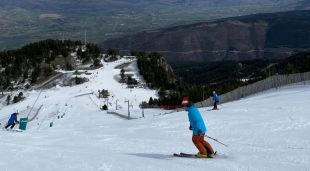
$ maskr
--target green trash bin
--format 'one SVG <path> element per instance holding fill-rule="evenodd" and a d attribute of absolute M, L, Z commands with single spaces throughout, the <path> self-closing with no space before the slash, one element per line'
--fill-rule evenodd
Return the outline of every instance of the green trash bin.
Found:
<path fill-rule="evenodd" d="M 26 130 L 28 119 L 29 118 L 20 118 L 19 129 L 24 130 Z"/>

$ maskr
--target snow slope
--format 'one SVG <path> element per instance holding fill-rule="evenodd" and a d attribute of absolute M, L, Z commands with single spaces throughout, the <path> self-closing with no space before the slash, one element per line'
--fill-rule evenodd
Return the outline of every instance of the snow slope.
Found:
<path fill-rule="evenodd" d="M 118 112 L 125 115 L 127 111 L 125 100 L 132 101 L 131 115 L 138 117 L 142 114 L 137 105 L 143 100 L 147 100 L 151 96 L 156 97 L 156 91 L 135 88 L 130 90 L 115 81 L 115 75 L 119 74 L 119 69 L 114 69 L 116 65 L 129 61 L 124 60 L 107 64 L 102 68 L 94 71 L 89 76 L 90 82 L 82 85 L 71 87 L 61 87 L 43 91 L 36 106 L 44 105 L 36 119 L 28 124 L 27 132 L 18 132 L 0 131 L 0 170 L 11 171 L 29 170 L 34 171 L 53 171 L 57 170 L 74 171 L 145 170 L 187 170 L 246 170 L 296 170 L 307 171 L 310 167 L 310 85 L 293 85 L 266 92 L 237 101 L 221 105 L 219 111 L 210 111 L 206 108 L 200 109 L 206 122 L 209 136 L 214 137 L 229 145 L 228 148 L 209 140 L 213 147 L 223 155 L 217 159 L 196 159 L 176 158 L 172 157 L 172 153 L 177 152 L 197 153 L 197 151 L 191 141 L 191 133 L 188 129 L 188 121 L 186 112 L 178 112 L 165 115 L 158 115 L 167 112 L 157 109 L 145 110 L 146 118 L 127 120 L 100 110 L 98 106 L 104 104 L 94 94 L 78 96 L 104 88 L 112 91 L 115 99 L 111 100 L 114 109 L 116 99 L 120 100 L 119 104 L 123 109 Z M 27 100 L 14 105 L 2 107 L 0 113 L 3 121 L 16 109 L 24 110 L 36 100 L 39 91 L 25 92 Z M 53 120 L 53 127 L 48 126 Z"/>

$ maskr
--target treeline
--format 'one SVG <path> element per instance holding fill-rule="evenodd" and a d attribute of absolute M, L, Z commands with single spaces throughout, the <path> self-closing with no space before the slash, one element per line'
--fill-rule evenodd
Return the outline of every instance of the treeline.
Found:
<path fill-rule="evenodd" d="M 310 52 L 305 52 L 286 59 L 278 60 L 261 60 L 239 61 L 206 62 L 205 63 L 191 62 L 184 62 L 172 63 L 172 67 L 168 64 L 160 54 L 156 53 L 147 54 L 143 53 L 134 53 L 133 55 L 138 56 L 138 66 L 140 71 L 147 83 L 148 87 L 159 90 L 159 98 L 157 99 L 150 98 L 148 102 L 149 105 L 179 105 L 183 96 L 189 96 L 192 101 L 197 102 L 207 98 L 210 96 L 212 91 L 214 90 L 221 94 L 231 91 L 241 86 L 248 85 L 276 74 L 290 74 L 310 71 Z"/>
<path fill-rule="evenodd" d="M 265 73 L 264 70 L 272 61 L 257 60 L 253 61 L 245 61 L 241 62 L 235 61 L 208 62 L 176 62 L 171 64 L 176 74 L 180 77 L 186 82 L 193 84 L 200 85 L 208 89 L 216 90 L 220 94 L 231 91 L 236 88 L 256 81 L 262 79 L 266 77 L 268 73 Z"/>
<path fill-rule="evenodd" d="M 284 60 L 280 61 L 279 65 L 277 65 L 275 66 L 277 73 L 282 74 L 291 74 L 298 73 L 309 72 L 310 70 L 310 52 L 303 52 L 305 53 L 298 54 Z"/>
<path fill-rule="evenodd" d="M 207 96 L 208 92 L 200 86 L 197 86 L 193 84 L 189 84 L 182 81 L 179 77 L 175 75 L 172 69 L 169 64 L 167 64 L 166 60 L 158 53 L 144 54 L 146 53 L 134 53 L 133 55 L 137 56 L 138 60 L 138 66 L 140 73 L 144 78 L 147 83 L 148 87 L 155 89 L 158 89 L 159 98 L 157 99 L 150 98 L 148 104 L 151 105 L 169 105 L 171 106 L 176 105 L 180 105 L 183 96 L 189 96 L 192 101 L 196 102 L 202 100 L 204 95 Z"/>
<path fill-rule="evenodd" d="M 78 59 L 82 60 L 83 65 L 84 64 L 89 62 L 93 62 L 93 64 L 96 68 L 97 67 L 100 65 L 100 57 L 101 51 L 99 47 L 95 44 L 89 43 L 83 48 L 84 47 L 79 47 L 77 51 L 77 55 Z"/>
<path fill-rule="evenodd" d="M 175 73 L 179 76 L 186 82 L 193 84 L 200 85 L 208 89 L 215 90 L 221 94 L 228 92 L 237 88 L 241 86 L 248 85 L 276 74 L 289 74 L 310 71 L 310 52 L 305 52 L 291 57 L 286 59 L 276 60 L 263 60 L 263 59 L 244 61 L 230 61 L 208 62 L 180 62 L 170 63 Z"/>
<path fill-rule="evenodd" d="M 75 59 L 74 61 L 72 53 L 76 53 L 77 58 L 81 60 L 83 63 L 92 62 L 95 64 L 99 65 L 98 62 L 100 54 L 100 48 L 93 44 L 88 44 L 84 47 L 80 41 L 75 41 L 67 40 L 63 41 L 59 40 L 43 40 L 35 43 L 31 43 L 21 48 L 16 50 L 12 50 L 4 51 L 0 52 L 0 90 L 11 89 L 15 86 L 19 84 L 23 84 L 29 82 L 29 84 L 33 84 L 37 82 L 39 78 L 45 78 L 50 76 L 54 74 L 54 69 L 63 69 L 70 70 L 74 69 Z"/>

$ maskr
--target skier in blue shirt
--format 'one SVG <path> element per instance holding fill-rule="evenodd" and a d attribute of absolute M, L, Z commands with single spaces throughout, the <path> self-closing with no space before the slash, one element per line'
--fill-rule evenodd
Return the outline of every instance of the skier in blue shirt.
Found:
<path fill-rule="evenodd" d="M 17 120 L 17 116 L 19 112 L 18 110 L 17 112 L 16 112 L 12 114 L 11 115 L 7 124 L 5 127 L 7 129 L 9 126 L 12 130 L 13 128 L 15 125 L 15 124 L 19 124 L 19 121 Z"/>
<path fill-rule="evenodd" d="M 211 145 L 204 139 L 206 131 L 207 131 L 204 121 L 199 111 L 194 105 L 192 102 L 190 102 L 184 101 L 183 103 L 182 101 L 182 106 L 186 106 L 186 111 L 188 111 L 188 116 L 190 124 L 190 125 L 189 129 L 193 131 L 192 141 L 199 151 L 200 152 L 196 155 L 199 157 L 204 158 L 212 157 L 217 154 L 216 153 L 213 149 Z"/>
<path fill-rule="evenodd" d="M 212 96 L 213 102 L 214 100 L 213 109 L 211 110 L 217 110 L 218 109 L 217 106 L 218 102 L 219 104 L 220 98 L 215 91 L 213 91 Z"/>

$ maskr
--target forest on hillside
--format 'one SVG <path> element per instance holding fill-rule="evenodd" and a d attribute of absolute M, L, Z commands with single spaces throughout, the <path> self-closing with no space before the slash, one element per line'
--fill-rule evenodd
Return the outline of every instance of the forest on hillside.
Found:
<path fill-rule="evenodd" d="M 232 61 L 210 62 L 177 62 L 171 63 L 171 65 L 175 74 L 182 78 L 185 82 L 199 85 L 212 89 L 217 90 L 220 94 L 225 93 L 241 86 L 250 84 L 266 78 L 273 75 L 278 74 L 290 74 L 310 71 L 310 52 L 305 52 L 285 59 L 273 60 L 262 59 L 245 61 Z"/>
<path fill-rule="evenodd" d="M 155 53 L 132 52 L 132 55 L 137 56 L 137 62 L 140 73 L 146 81 L 148 87 L 158 90 L 159 98 L 155 99 L 149 98 L 148 105 L 164 105 L 175 106 L 180 104 L 183 96 L 189 96 L 192 101 L 196 102 L 201 101 L 209 97 L 214 90 L 221 94 L 228 92 L 238 87 L 250 84 L 276 74 L 289 74 L 310 71 L 310 52 L 305 52 L 286 59 L 276 60 L 262 60 L 236 61 L 206 62 L 175 62 L 169 64 L 161 54 Z M 100 57 L 101 51 L 97 45 L 89 43 L 85 46 L 79 41 L 45 40 L 29 44 L 19 49 L 0 52 L 0 90 L 12 90 L 18 85 L 23 88 L 28 88 L 35 84 L 56 74 L 55 69 L 74 70 L 77 63 L 86 64 L 90 64 L 94 67 L 100 66 Z M 112 55 L 118 52 L 117 49 L 111 49 L 106 52 Z"/>
<path fill-rule="evenodd" d="M 92 44 L 83 45 L 80 41 L 75 41 L 67 40 L 63 41 L 59 40 L 45 40 L 29 44 L 19 49 L 13 50 L 4 51 L 0 52 L 0 90 L 13 89 L 17 85 L 23 85 L 24 87 L 28 87 L 36 83 L 40 79 L 45 79 L 55 74 L 55 69 L 73 70 L 77 60 L 81 61 L 81 63 L 86 63 L 93 62 L 94 65 L 99 65 L 99 59 L 101 51 L 96 45 Z"/>
<path fill-rule="evenodd" d="M 305 52 L 286 59 L 276 60 L 260 60 L 238 61 L 206 62 L 181 62 L 171 63 L 171 67 L 160 54 L 156 53 L 147 54 L 143 53 L 137 54 L 138 58 L 138 66 L 140 70 L 140 74 L 143 75 L 149 87 L 159 90 L 159 99 L 150 99 L 148 103 L 151 105 L 179 105 L 183 96 L 189 96 L 192 101 L 197 102 L 209 97 L 214 90 L 221 94 L 231 91 L 241 86 L 251 84 L 276 74 L 290 74 L 310 71 L 310 52 Z"/>

